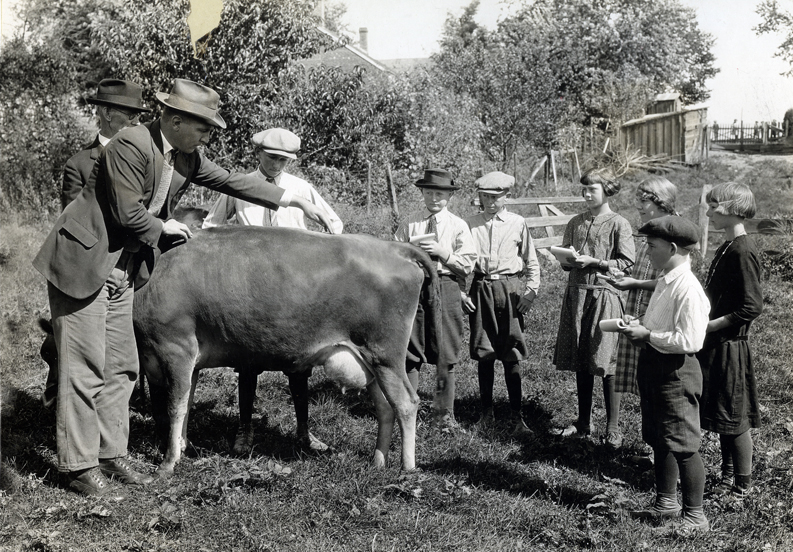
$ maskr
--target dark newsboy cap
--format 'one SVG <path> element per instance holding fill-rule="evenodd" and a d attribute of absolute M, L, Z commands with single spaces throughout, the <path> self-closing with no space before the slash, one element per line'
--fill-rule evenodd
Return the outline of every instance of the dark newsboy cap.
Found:
<path fill-rule="evenodd" d="M 448 191 L 458 190 L 460 188 L 454 184 L 454 181 L 450 172 L 443 169 L 426 169 L 423 178 L 418 180 L 414 185 L 420 188 L 429 188 Z"/>
<path fill-rule="evenodd" d="M 114 107 L 122 107 L 130 110 L 142 112 L 148 112 L 152 111 L 143 105 L 143 87 L 133 82 L 116 79 L 104 79 L 99 83 L 96 95 L 91 98 L 87 98 L 86 102 L 90 104 Z"/>
<path fill-rule="evenodd" d="M 680 216 L 669 215 L 653 219 L 648 222 L 639 228 L 638 235 L 642 236 L 659 238 L 684 248 L 690 248 L 699 242 L 700 236 L 700 228 L 692 222 Z"/>

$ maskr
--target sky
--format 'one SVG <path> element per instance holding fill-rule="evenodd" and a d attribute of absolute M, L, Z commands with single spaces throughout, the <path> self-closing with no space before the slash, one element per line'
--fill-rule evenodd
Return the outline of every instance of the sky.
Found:
<path fill-rule="evenodd" d="M 681 0 L 683 4 L 696 9 L 700 28 L 716 37 L 714 52 L 720 73 L 706 83 L 712 95 L 706 103 L 710 120 L 724 124 L 736 119 L 746 122 L 780 120 L 787 109 L 793 107 L 793 78 L 780 75 L 791 67 L 773 55 L 783 38 L 778 35 L 756 36 L 752 28 L 761 21 L 754 10 L 760 0 Z M 376 59 L 426 57 L 436 51 L 444 23 L 449 13 L 459 16 L 471 0 L 342 0 L 348 7 L 344 22 L 355 32 L 362 26 L 368 29 L 369 54 Z M 501 0 L 481 0 L 477 22 L 489 28 L 495 28 L 498 20 L 509 13 L 508 3 Z M 17 0 L 0 0 L 2 7 L 2 33 L 7 37 L 15 25 L 9 9 Z M 783 7 L 793 12 L 793 0 L 779 0 Z M 339 0 L 325 0 L 328 5 Z"/>
<path fill-rule="evenodd" d="M 790 67 L 773 55 L 783 38 L 778 35 L 757 36 L 752 29 L 761 20 L 754 10 L 760 0 L 682 0 L 683 4 L 696 9 L 700 28 L 716 37 L 714 52 L 720 73 L 706 83 L 712 95 L 705 103 L 709 108 L 709 120 L 723 123 L 738 119 L 746 122 L 780 120 L 787 109 L 793 107 L 793 77 L 780 76 Z M 369 54 L 376 59 L 426 57 L 437 51 L 439 38 L 448 13 L 459 16 L 471 0 L 343 0 L 348 9 L 345 21 L 351 30 L 357 31 L 361 26 L 368 29 Z M 493 29 L 499 19 L 509 12 L 506 3 L 498 0 L 481 0 L 477 23 Z M 793 11 L 793 0 L 779 0 L 787 9 Z"/>

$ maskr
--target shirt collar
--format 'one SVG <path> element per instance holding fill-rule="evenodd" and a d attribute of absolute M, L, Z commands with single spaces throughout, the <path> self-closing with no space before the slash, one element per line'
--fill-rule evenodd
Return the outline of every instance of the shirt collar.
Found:
<path fill-rule="evenodd" d="M 436 213 L 432 213 L 425 207 L 423 211 L 423 219 L 427 219 L 434 214 L 437 221 L 445 219 L 448 215 L 448 211 L 445 207 L 440 211 Z"/>
<path fill-rule="evenodd" d="M 493 219 L 497 219 L 502 222 L 506 220 L 505 214 L 507 213 L 507 209 L 503 208 L 492 217 L 491 220 Z"/>
<path fill-rule="evenodd" d="M 163 155 L 165 155 L 170 151 L 174 149 L 174 148 L 168 141 L 165 136 L 161 130 L 161 134 L 163 145 Z"/>
<path fill-rule="evenodd" d="M 667 285 L 682 275 L 682 274 L 691 270 L 690 263 L 690 259 L 686 259 L 686 261 L 668 272 L 663 274 L 662 278 Z"/>
<path fill-rule="evenodd" d="M 267 175 L 262 171 L 261 167 L 258 167 L 257 170 L 260 176 L 266 180 L 269 179 L 273 179 L 276 185 L 279 185 L 283 172 L 279 173 L 276 177 L 271 177 Z"/>
<path fill-rule="evenodd" d="M 105 147 L 111 140 L 112 139 L 104 136 L 100 133 L 101 134 L 98 134 L 97 138 L 101 146 Z"/>

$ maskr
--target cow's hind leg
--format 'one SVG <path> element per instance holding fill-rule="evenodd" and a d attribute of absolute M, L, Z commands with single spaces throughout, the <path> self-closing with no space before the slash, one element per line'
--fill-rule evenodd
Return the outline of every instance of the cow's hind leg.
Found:
<path fill-rule="evenodd" d="M 187 412 L 192 378 L 177 378 L 172 382 L 168 397 L 168 414 L 170 422 L 168 445 L 164 459 L 156 471 L 157 476 L 164 479 L 170 478 L 173 474 L 175 465 L 179 461 L 182 451 L 182 431 Z"/>
<path fill-rule="evenodd" d="M 402 438 L 402 468 L 409 471 L 415 469 L 415 455 L 416 421 L 419 399 L 409 382 L 403 365 L 393 368 L 381 366 L 376 370 L 377 380 L 369 385 L 369 391 L 375 406 L 378 422 L 378 434 L 374 460 L 374 465 L 379 467 L 384 466 L 391 440 L 395 417 L 399 424 Z"/>
<path fill-rule="evenodd" d="M 323 452 L 328 450 L 328 446 L 311 434 L 309 430 L 308 419 L 309 398 L 308 389 L 308 379 L 311 374 L 311 370 L 295 373 L 287 373 L 290 389 L 294 403 L 297 422 L 297 436 L 298 440 L 302 446 L 316 452 Z"/>

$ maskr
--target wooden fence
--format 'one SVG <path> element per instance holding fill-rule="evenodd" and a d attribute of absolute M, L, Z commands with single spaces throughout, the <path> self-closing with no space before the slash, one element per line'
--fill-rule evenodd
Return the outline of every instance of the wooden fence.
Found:
<path fill-rule="evenodd" d="M 706 108 L 687 108 L 680 111 L 653 114 L 624 123 L 619 129 L 618 142 L 621 146 L 638 148 L 643 155 L 650 156 L 664 155 L 675 161 L 695 166 L 708 158 L 709 138 Z"/>

